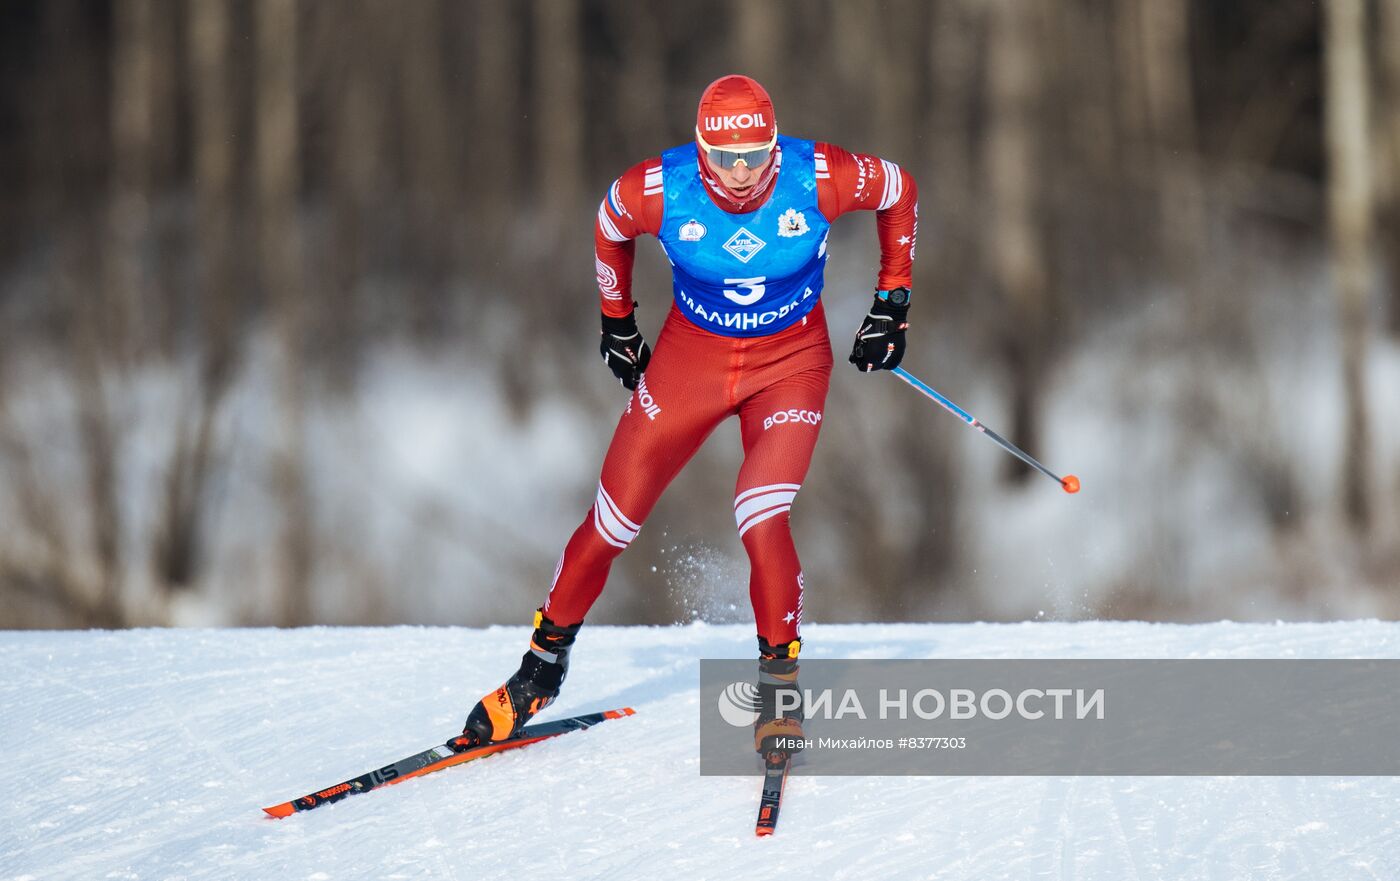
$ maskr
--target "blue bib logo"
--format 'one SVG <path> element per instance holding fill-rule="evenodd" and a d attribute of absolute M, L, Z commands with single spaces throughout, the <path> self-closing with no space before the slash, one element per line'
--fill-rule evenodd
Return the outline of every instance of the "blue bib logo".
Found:
<path fill-rule="evenodd" d="M 790 207 L 779 219 L 778 228 L 778 236 L 783 237 L 795 237 L 803 235 L 810 230 L 804 213 Z"/>
<path fill-rule="evenodd" d="M 743 263 L 747 263 L 767 244 L 742 226 L 721 247 Z"/>
<path fill-rule="evenodd" d="M 679 232 L 679 240 L 686 242 L 696 242 L 703 238 L 707 232 L 706 228 L 703 224 L 696 220 L 692 219 L 680 227 Z"/>

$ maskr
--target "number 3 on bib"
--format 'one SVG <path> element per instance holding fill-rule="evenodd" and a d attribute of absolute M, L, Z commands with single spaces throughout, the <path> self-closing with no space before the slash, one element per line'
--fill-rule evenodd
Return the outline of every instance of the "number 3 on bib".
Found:
<path fill-rule="evenodd" d="M 727 278 L 723 280 L 726 285 L 734 285 L 742 289 L 746 292 L 726 288 L 722 291 L 725 297 L 741 306 L 749 306 L 759 301 L 764 295 L 766 288 L 766 276 L 748 278 Z"/>

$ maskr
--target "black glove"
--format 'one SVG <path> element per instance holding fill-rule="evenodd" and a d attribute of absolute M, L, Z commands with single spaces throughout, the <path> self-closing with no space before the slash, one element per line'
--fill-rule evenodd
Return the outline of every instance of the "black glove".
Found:
<path fill-rule="evenodd" d="M 600 352 L 604 361 L 625 388 L 635 390 L 639 379 L 645 371 L 651 356 L 651 350 L 636 326 L 635 310 L 623 318 L 614 318 L 603 313 Z"/>
<path fill-rule="evenodd" d="M 877 292 L 873 305 L 857 333 L 849 361 L 863 372 L 878 370 L 892 370 L 900 364 L 905 350 L 905 332 L 908 326 L 909 292 L 908 288 L 897 288 L 890 291 Z"/>

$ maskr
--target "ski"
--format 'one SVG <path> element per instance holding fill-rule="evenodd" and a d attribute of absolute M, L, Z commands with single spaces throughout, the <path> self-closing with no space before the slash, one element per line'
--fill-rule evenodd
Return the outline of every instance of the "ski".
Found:
<path fill-rule="evenodd" d="M 775 832 L 783 793 L 792 756 L 787 752 L 775 750 L 770 752 L 765 761 L 765 774 L 755 832 L 757 836 L 769 836 Z"/>
<path fill-rule="evenodd" d="M 525 726 L 517 736 L 503 741 L 457 750 L 449 742 L 418 753 L 338 784 L 293 800 L 262 809 L 270 816 L 280 818 L 335 802 L 352 795 L 360 794 L 500 752 L 515 749 L 571 732 L 588 728 L 603 721 L 633 715 L 635 711 L 629 707 Z"/>

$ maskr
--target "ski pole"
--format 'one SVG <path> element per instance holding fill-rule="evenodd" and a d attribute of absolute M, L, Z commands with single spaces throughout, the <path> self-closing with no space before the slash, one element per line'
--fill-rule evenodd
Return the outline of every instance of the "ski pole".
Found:
<path fill-rule="evenodd" d="M 1080 486 L 1079 480 L 1073 473 L 1061 478 L 1032 457 L 981 423 L 969 413 L 901 367 L 896 367 L 892 372 L 901 379 L 940 405 L 970 426 L 981 432 L 1023 462 L 1056 481 L 1068 493 L 1078 493 Z"/>

